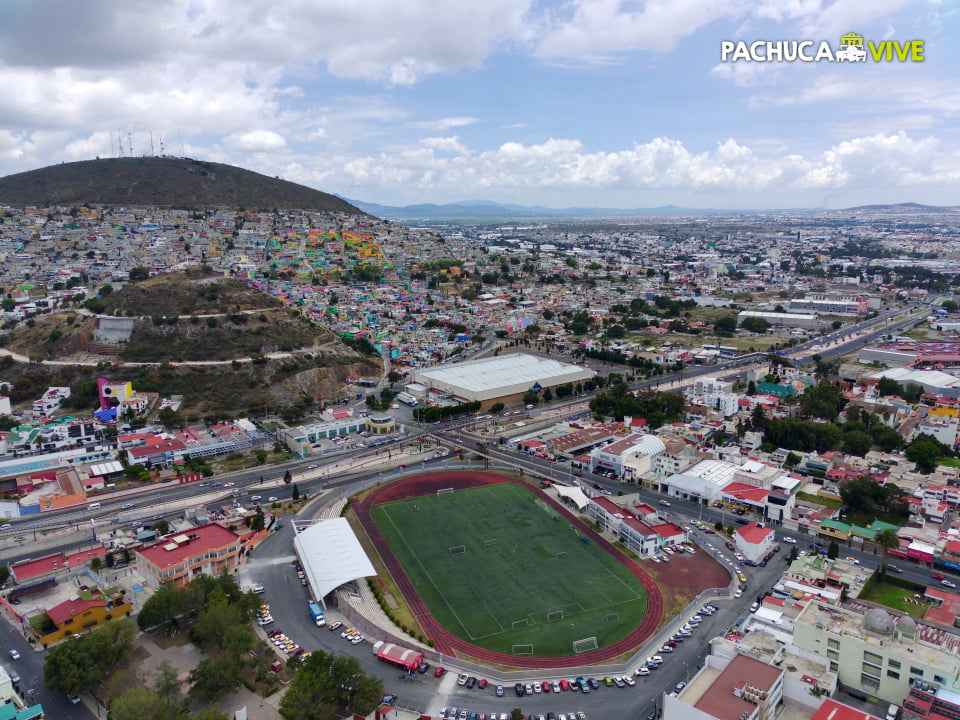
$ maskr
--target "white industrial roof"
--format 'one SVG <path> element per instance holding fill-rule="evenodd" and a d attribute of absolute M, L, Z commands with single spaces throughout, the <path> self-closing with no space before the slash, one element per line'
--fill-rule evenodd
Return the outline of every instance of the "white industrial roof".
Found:
<path fill-rule="evenodd" d="M 374 568 L 345 517 L 317 522 L 297 531 L 294 541 L 294 547 L 302 565 L 315 599 L 319 601 L 336 588 L 350 581 L 376 575 Z"/>
<path fill-rule="evenodd" d="M 484 400 L 529 391 L 536 382 L 545 387 L 594 378 L 595 372 L 589 369 L 547 358 L 521 353 L 515 353 L 478 359 L 466 362 L 441 365 L 414 373 L 413 379 L 430 388 L 435 388 L 472 400 Z"/>
<path fill-rule="evenodd" d="M 121 463 L 117 461 L 110 461 L 105 463 L 95 464 L 90 466 L 90 476 L 100 476 L 124 471 Z"/>
<path fill-rule="evenodd" d="M 915 382 L 929 387 L 950 388 L 960 387 L 960 379 L 953 375 L 935 370 L 915 370 L 907 368 L 894 368 L 873 374 L 871 378 L 888 378 L 903 384 L 910 382 Z"/>

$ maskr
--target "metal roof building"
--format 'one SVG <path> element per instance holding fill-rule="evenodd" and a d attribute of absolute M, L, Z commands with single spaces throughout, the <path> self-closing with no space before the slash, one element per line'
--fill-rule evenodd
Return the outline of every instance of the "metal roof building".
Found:
<path fill-rule="evenodd" d="M 294 539 L 294 549 L 302 565 L 314 599 L 326 607 L 324 598 L 338 587 L 351 581 L 377 575 L 375 570 L 346 518 L 341 517 L 314 523 L 294 523 L 297 532 Z"/>
<path fill-rule="evenodd" d="M 479 401 L 493 401 L 560 385 L 584 381 L 595 377 L 595 372 L 587 368 L 547 358 L 521 353 L 514 353 L 458 363 L 440 365 L 413 373 L 411 380 L 417 382 L 430 389 L 439 390 L 468 402 Z"/>

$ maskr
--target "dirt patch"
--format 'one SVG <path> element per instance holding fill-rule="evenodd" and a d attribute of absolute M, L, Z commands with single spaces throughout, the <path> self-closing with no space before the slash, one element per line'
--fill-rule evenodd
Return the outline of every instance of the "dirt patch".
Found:
<path fill-rule="evenodd" d="M 156 635 L 152 638 L 155 645 L 162 649 L 168 649 L 174 647 L 180 647 L 189 643 L 189 639 L 185 633 L 179 633 L 176 635 L 171 635 L 164 633 Z"/>
<path fill-rule="evenodd" d="M 726 588 L 730 582 L 729 571 L 706 552 L 699 549 L 695 555 L 685 554 L 681 556 L 673 555 L 668 564 L 645 561 L 643 566 L 659 585 L 669 588 L 669 592 L 665 596 L 665 618 L 671 618 L 679 613 L 701 592 L 710 588 Z"/>

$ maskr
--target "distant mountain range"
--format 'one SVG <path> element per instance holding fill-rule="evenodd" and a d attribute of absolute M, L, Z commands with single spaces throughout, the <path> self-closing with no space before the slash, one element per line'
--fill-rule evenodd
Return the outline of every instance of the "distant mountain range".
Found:
<path fill-rule="evenodd" d="M 716 214 L 763 213 L 758 210 L 725 210 L 706 208 L 691 208 L 669 205 L 652 208 L 634 208 L 630 209 L 597 207 L 548 208 L 541 206 L 528 206 L 477 200 L 443 204 L 419 204 L 403 206 L 391 206 L 355 200 L 348 201 L 370 215 L 393 220 L 509 220 L 514 219 L 612 217 L 661 216 Z M 924 205 L 916 203 L 868 205 L 830 211 L 869 214 L 951 214 L 960 212 L 960 207 L 944 207 Z M 789 209 L 790 212 L 820 212 L 812 209 Z M 770 210 L 771 213 L 783 211 Z"/>
<path fill-rule="evenodd" d="M 478 200 L 444 204 L 420 204 L 404 206 L 391 206 L 354 200 L 347 201 L 369 214 L 382 218 L 395 220 L 488 219 L 516 219 L 594 217 L 633 217 L 631 216 L 694 214 L 727 212 L 719 210 L 686 208 L 670 205 L 653 208 L 626 209 L 616 208 L 590 207 L 549 208 L 541 206 L 527 206 Z"/>
<path fill-rule="evenodd" d="M 99 159 L 55 165 L 0 178 L 0 205 L 23 206 L 83 205 L 142 206 L 181 208 L 244 208 L 252 210 L 293 209 L 323 211 L 338 211 L 354 214 L 363 214 L 359 209 L 339 197 L 304 186 L 226 164 L 171 157 L 136 157 Z"/>

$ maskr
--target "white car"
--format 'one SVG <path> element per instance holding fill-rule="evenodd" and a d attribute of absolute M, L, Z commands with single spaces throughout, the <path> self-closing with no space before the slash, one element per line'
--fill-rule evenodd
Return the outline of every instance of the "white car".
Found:
<path fill-rule="evenodd" d="M 651 674 L 649 669 L 645 667 L 640 667 L 634 672 L 638 676 L 648 676 Z"/>
<path fill-rule="evenodd" d="M 464 686 L 468 680 L 468 676 L 465 674 L 461 674 L 458 678 L 457 684 L 460 686 Z"/>
<path fill-rule="evenodd" d="M 623 676 L 622 678 L 625 683 L 629 686 L 635 686 L 636 684 L 633 678 L 629 676 Z"/>
<path fill-rule="evenodd" d="M 256 501 L 260 501 L 262 498 L 262 496 L 258 495 L 254 495 L 249 499 Z"/>
<path fill-rule="evenodd" d="M 847 556 L 845 559 L 846 561 L 855 565 L 859 565 L 860 561 L 854 557 L 852 556 Z"/>
<path fill-rule="evenodd" d="M 797 540 L 791 537 L 784 537 L 783 536 L 782 541 L 789 544 L 797 544 Z"/>
<path fill-rule="evenodd" d="M 268 499 L 268 502 L 275 502 L 279 499 L 278 498 L 274 496 L 270 496 Z"/>
<path fill-rule="evenodd" d="M 20 655 L 19 651 L 15 649 L 10 649 L 9 652 L 9 656 L 14 660 L 19 660 L 21 656 Z"/>
<path fill-rule="evenodd" d="M 737 598 L 738 598 L 742 597 L 743 593 L 741 589 L 740 591 L 739 589 L 735 592 L 734 597 Z"/>

